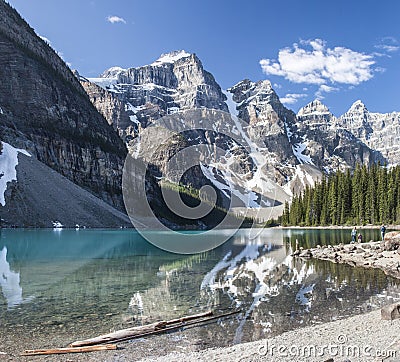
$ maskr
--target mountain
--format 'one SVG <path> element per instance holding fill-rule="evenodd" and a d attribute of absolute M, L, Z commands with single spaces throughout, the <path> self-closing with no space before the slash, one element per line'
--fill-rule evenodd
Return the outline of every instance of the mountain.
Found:
<path fill-rule="evenodd" d="M 203 69 L 202 63 L 196 55 L 181 50 L 163 55 L 152 64 L 136 68 L 123 69 L 119 67 L 112 67 L 96 78 L 79 77 L 92 102 L 124 139 L 133 158 L 147 158 L 155 139 L 144 141 L 145 130 L 164 116 L 179 115 L 186 128 L 181 137 L 168 145 L 162 145 L 154 163 L 157 167 L 157 177 L 171 180 L 168 169 L 169 158 L 186 148 L 208 144 L 223 149 L 222 154 L 214 160 L 207 160 L 208 153 L 200 148 L 198 155 L 204 162 L 195 167 L 179 181 L 199 189 L 204 184 L 212 185 L 218 190 L 224 207 L 235 198 L 237 202 L 233 203 L 239 212 L 241 208 L 259 209 L 253 214 L 263 218 L 260 208 L 276 209 L 272 214 L 280 213 L 284 202 L 325 174 L 353 167 L 358 163 L 369 164 L 379 162 L 398 163 L 397 154 L 399 113 L 383 115 L 369 112 L 357 101 L 343 117 L 335 118 L 327 106 L 316 100 L 306 105 L 296 114 L 284 106 L 268 80 L 253 82 L 247 79 L 241 81 L 224 92 L 210 73 Z M 186 117 L 183 111 L 203 109 L 204 118 L 213 118 L 211 127 L 216 134 L 212 135 L 203 122 L 194 116 Z M 385 148 L 384 137 L 388 139 L 389 149 Z M 217 112 L 227 112 L 231 115 L 224 116 Z"/>
<path fill-rule="evenodd" d="M 136 136 L 140 127 L 146 127 L 154 121 L 164 116 L 179 111 L 203 107 L 228 111 L 225 102 L 226 98 L 220 87 L 216 82 L 212 74 L 204 70 L 201 62 L 195 54 L 190 54 L 184 51 L 175 51 L 162 56 L 150 65 L 135 68 L 123 69 L 119 67 L 113 67 L 107 70 L 98 78 L 81 79 L 81 83 L 88 93 L 91 100 L 97 108 L 120 133 L 130 149 L 132 149 L 132 138 Z M 116 96 L 124 105 L 121 117 L 110 117 L 105 111 L 101 98 L 110 97 L 103 92 L 101 97 L 97 95 L 102 92 L 97 88 L 93 87 L 93 83 Z M 131 122 L 125 122 L 129 118 Z M 114 101 L 109 99 L 108 103 Z M 108 108 L 115 108 L 109 105 Z"/>
<path fill-rule="evenodd" d="M 1 213 L 8 224 L 30 224 L 24 215 L 34 215 L 31 225 L 48 225 L 49 221 L 62 216 L 58 211 L 65 205 L 82 219 L 85 212 L 91 213 L 94 219 L 85 219 L 88 225 L 123 225 L 124 217 L 110 206 L 124 211 L 122 192 L 122 172 L 126 155 L 147 165 L 150 175 L 145 184 L 148 199 L 168 225 L 171 217 L 162 201 L 163 187 L 176 193 L 184 190 L 191 204 L 196 204 L 200 189 L 209 185 L 215 190 L 217 206 L 233 209 L 235 213 L 266 219 L 280 214 L 286 201 L 325 174 L 339 169 L 354 168 L 357 163 L 369 164 L 379 162 L 398 164 L 399 113 L 383 114 L 371 113 L 359 100 L 340 118 L 334 117 L 326 106 L 317 100 L 305 106 L 296 114 L 282 104 L 268 80 L 254 82 L 246 79 L 223 91 L 212 74 L 206 70 L 197 56 L 182 50 L 164 54 L 149 65 L 129 68 L 111 67 L 96 78 L 86 78 L 70 70 L 64 62 L 5 1 L 0 0 L 0 139 L 3 143 L 0 155 L 0 183 L 2 194 Z M 37 201 L 38 185 L 48 185 L 47 180 L 52 180 L 54 187 L 49 189 L 48 204 L 56 205 L 47 212 L 44 204 Z M 68 218 L 63 222 L 69 225 L 77 219 L 70 212 Z M 85 200 L 84 205 L 72 202 L 69 198 Z M 135 213 L 138 205 L 132 204 Z M 107 207 L 99 199 L 111 205 Z M 44 210 L 41 219 L 40 208 Z"/>
<path fill-rule="evenodd" d="M 107 227 L 128 227 L 132 225 L 126 214 L 117 210 L 102 200 L 80 187 L 39 161 L 24 150 L 15 148 L 4 142 L 0 143 L 0 169 L 2 173 L 0 180 L 0 227 L 16 226 L 21 227 L 52 227 L 56 225 L 62 225 L 66 227 Z"/>
<path fill-rule="evenodd" d="M 123 163 L 127 152 L 126 147 L 119 136 L 92 104 L 80 83 L 65 63 L 47 43 L 37 36 L 32 28 L 5 1 L 0 0 L 0 139 L 15 147 L 26 150 L 34 157 L 73 182 L 114 206 L 123 210 L 121 183 Z"/>
<path fill-rule="evenodd" d="M 346 113 L 339 117 L 337 121 L 338 125 L 349 131 L 371 148 L 381 153 L 387 163 L 393 165 L 400 165 L 400 112 L 384 113 L 385 114 L 369 112 L 366 106 L 360 100 L 356 100 Z"/>

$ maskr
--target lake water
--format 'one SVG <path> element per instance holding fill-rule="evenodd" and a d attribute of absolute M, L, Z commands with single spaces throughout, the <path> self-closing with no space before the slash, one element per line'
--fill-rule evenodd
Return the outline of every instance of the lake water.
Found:
<path fill-rule="evenodd" d="M 296 239 L 306 247 L 349 240 L 350 230 L 329 230 L 267 229 L 250 241 L 247 230 L 242 230 L 218 248 L 197 255 L 181 255 L 169 253 L 154 247 L 133 230 L 3 230 L 0 234 L 0 337 L 19 328 L 35 336 L 48 336 L 50 346 L 52 337 L 61 334 L 70 341 L 140 324 L 199 312 L 211 309 L 220 314 L 236 308 L 242 311 L 235 317 L 197 329 L 198 337 L 211 340 L 213 345 L 225 345 L 264 338 L 301 326 L 319 323 L 367 311 L 398 300 L 400 296 L 399 282 L 378 271 L 354 268 L 325 261 L 293 259 L 290 255 Z M 363 230 L 365 240 L 378 239 L 378 230 Z"/>

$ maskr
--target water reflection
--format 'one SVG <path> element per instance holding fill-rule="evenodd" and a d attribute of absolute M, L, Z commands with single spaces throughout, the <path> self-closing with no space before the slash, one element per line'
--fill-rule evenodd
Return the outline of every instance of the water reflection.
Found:
<path fill-rule="evenodd" d="M 90 337 L 94 331 L 101 332 L 202 311 L 211 308 L 217 312 L 239 307 L 241 314 L 227 322 L 216 323 L 196 332 L 208 341 L 212 332 L 212 344 L 221 345 L 267 337 L 307 324 L 319 323 L 377 307 L 399 298 L 398 282 L 376 270 L 363 270 L 323 261 L 292 259 L 292 242 L 297 238 L 305 243 L 323 243 L 327 236 L 319 240 L 314 230 L 309 237 L 304 230 L 301 235 L 294 230 L 265 230 L 250 241 L 246 230 L 242 230 L 227 242 L 216 249 L 196 255 L 178 255 L 163 251 L 148 243 L 134 232 L 126 230 L 65 230 L 55 233 L 51 230 L 11 230 L 0 233 L 0 283 L 5 303 L 0 305 L 0 331 L 6 331 L 18 324 L 43 335 L 62 333 L 77 338 Z M 36 296 L 22 305 L 23 296 Z"/>
<path fill-rule="evenodd" d="M 8 308 L 11 308 L 23 302 L 22 293 L 22 289 L 20 286 L 20 277 L 19 273 L 12 271 L 9 264 L 7 260 L 7 249 L 5 246 L 0 252 L 0 284 L 4 298 L 6 299 Z"/>
<path fill-rule="evenodd" d="M 295 240 L 299 240 L 299 246 L 306 248 L 316 247 L 316 245 L 336 245 L 340 243 L 349 243 L 351 240 L 351 229 L 310 229 L 303 228 L 299 229 L 284 229 L 284 241 L 289 243 L 293 248 L 295 245 Z M 380 240 L 379 231 L 378 229 L 359 229 L 358 231 L 361 233 L 364 241 L 375 241 Z"/>

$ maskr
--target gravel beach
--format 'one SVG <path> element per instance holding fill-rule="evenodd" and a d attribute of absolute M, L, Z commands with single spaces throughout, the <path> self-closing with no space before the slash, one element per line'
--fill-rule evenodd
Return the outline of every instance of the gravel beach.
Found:
<path fill-rule="evenodd" d="M 369 313 L 335 321 L 298 329 L 287 332 L 272 338 L 220 348 L 207 348 L 211 341 L 207 341 L 196 338 L 197 333 L 195 328 L 168 334 L 118 344 L 118 350 L 114 351 L 26 357 L 20 356 L 20 352 L 33 342 L 28 336 L 22 336 L 19 340 L 14 336 L 15 344 L 6 346 L 8 353 L 0 355 L 0 361 L 47 361 L 56 362 L 89 361 L 121 362 L 136 361 L 148 362 L 225 361 L 274 361 L 278 362 L 291 361 L 318 362 L 329 361 L 340 362 L 349 361 L 353 362 L 378 361 L 392 362 L 400 360 L 400 320 L 387 321 L 381 319 L 381 310 L 375 310 Z"/>
<path fill-rule="evenodd" d="M 400 320 L 388 321 L 381 320 L 380 309 L 369 313 L 312 327 L 308 327 L 287 332 L 270 339 L 235 345 L 230 347 L 204 350 L 197 352 L 173 354 L 156 358 L 156 355 L 140 360 L 144 362 L 156 361 L 160 362 L 199 361 L 274 361 L 279 362 L 290 361 L 303 362 L 340 361 L 362 362 L 369 361 L 400 361 L 399 337 Z"/>

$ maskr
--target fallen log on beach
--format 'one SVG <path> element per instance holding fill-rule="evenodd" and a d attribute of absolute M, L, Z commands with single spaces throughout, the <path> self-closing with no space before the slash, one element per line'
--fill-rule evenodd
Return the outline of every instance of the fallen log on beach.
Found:
<path fill-rule="evenodd" d="M 138 338 L 143 336 L 148 335 L 154 334 L 160 331 L 165 331 L 169 326 L 168 330 L 176 328 L 186 322 L 198 319 L 207 317 L 213 314 L 212 310 L 207 312 L 175 319 L 167 321 L 162 321 L 142 326 L 133 327 L 102 335 L 92 338 L 71 343 L 68 347 L 77 347 L 95 345 L 123 340 Z"/>
<path fill-rule="evenodd" d="M 109 350 L 117 350 L 117 344 L 102 344 L 104 345 L 87 346 L 83 347 L 66 348 L 44 349 L 30 350 L 26 350 L 20 355 L 23 356 L 47 355 L 54 354 L 80 353 Z"/>
<path fill-rule="evenodd" d="M 181 323 L 162 329 L 151 332 L 133 337 L 128 337 L 112 341 L 115 343 L 127 341 L 136 338 L 140 338 L 167 332 L 176 330 L 182 328 L 186 328 L 192 326 L 199 326 L 207 324 L 207 322 L 211 322 L 211 321 L 237 314 L 241 312 L 240 310 L 236 311 L 235 311 L 219 315 L 201 319 L 202 320 L 197 320 L 186 322 Z"/>
<path fill-rule="evenodd" d="M 174 319 L 167 321 L 162 321 L 142 326 L 122 330 L 85 340 L 73 342 L 66 348 L 27 350 L 20 355 L 24 356 L 45 355 L 55 354 L 78 353 L 109 350 L 116 350 L 117 346 L 115 343 L 121 342 L 175 330 L 180 328 L 199 325 L 203 325 L 214 320 L 230 316 L 241 312 L 238 310 L 214 316 L 212 311 Z M 113 344 L 109 344 L 108 342 L 113 342 Z"/>

